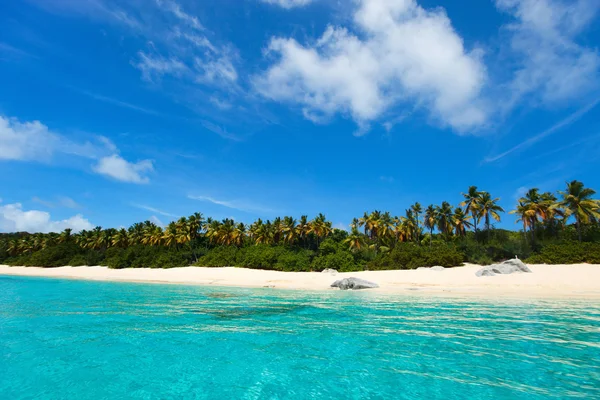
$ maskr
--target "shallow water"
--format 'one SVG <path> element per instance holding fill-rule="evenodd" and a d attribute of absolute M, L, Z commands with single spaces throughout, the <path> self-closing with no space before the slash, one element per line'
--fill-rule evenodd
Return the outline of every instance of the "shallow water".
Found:
<path fill-rule="evenodd" d="M 578 399 L 600 398 L 600 302 L 581 300 L 498 300 L 498 304 L 483 300 L 431 297 L 420 295 L 384 296 L 366 292 L 309 293 L 263 289 L 235 289 L 210 287 L 98 282 L 0 276 L 0 399 L 177 399 L 181 398 L 218 399 L 348 398 L 355 399 Z"/>

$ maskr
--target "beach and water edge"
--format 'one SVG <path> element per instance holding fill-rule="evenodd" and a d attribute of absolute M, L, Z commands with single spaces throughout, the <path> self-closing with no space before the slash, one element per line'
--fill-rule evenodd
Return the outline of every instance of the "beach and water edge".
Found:
<path fill-rule="evenodd" d="M 330 287 L 335 280 L 351 277 L 361 278 L 377 283 L 380 287 L 371 291 L 391 294 L 422 293 L 458 295 L 476 295 L 482 297 L 514 296 L 519 297 L 576 297 L 600 299 L 600 265 L 584 264 L 562 265 L 528 265 L 532 272 L 480 277 L 474 275 L 482 266 L 467 264 L 463 266 L 436 271 L 430 269 L 350 272 L 343 273 L 303 272 L 286 272 L 229 267 L 218 268 L 188 267 L 164 269 L 146 268 L 115 269 L 99 266 L 63 267 L 51 268 L 0 266 L 0 275 L 5 275 L 109 281 L 194 285 L 254 288 L 305 290 L 313 291 L 338 290 Z"/>

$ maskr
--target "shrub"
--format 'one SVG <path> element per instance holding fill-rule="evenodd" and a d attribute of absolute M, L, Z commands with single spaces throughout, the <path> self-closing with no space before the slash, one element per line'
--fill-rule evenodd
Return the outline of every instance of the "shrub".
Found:
<path fill-rule="evenodd" d="M 200 257 L 198 261 L 195 265 L 200 266 L 213 267 L 237 266 L 238 248 L 231 246 L 219 246 L 221 247 L 216 247 L 208 251 L 204 256 Z"/>
<path fill-rule="evenodd" d="M 338 251 L 336 252 L 318 256 L 313 260 L 312 269 L 316 271 L 321 271 L 325 269 L 334 269 L 340 272 L 348 272 L 364 270 L 364 267 L 358 263 L 356 261 L 352 254 L 347 251 Z"/>
<path fill-rule="evenodd" d="M 551 244 L 544 246 L 538 254 L 535 254 L 525 260 L 526 263 L 535 264 L 564 264 L 587 263 L 597 264 L 600 263 L 600 243 L 582 243 L 573 241 L 559 244 Z"/>
<path fill-rule="evenodd" d="M 311 254 L 312 252 L 304 250 L 299 251 L 287 251 L 279 256 L 275 269 L 282 271 L 307 272 L 312 270 L 311 265 Z"/>
<path fill-rule="evenodd" d="M 73 243 L 63 243 L 43 249 L 37 251 L 29 254 L 25 254 L 18 257 L 12 258 L 6 261 L 12 265 L 34 266 L 41 267 L 58 267 L 68 265 L 73 258 L 78 255 L 83 253 L 83 251 L 80 247 Z"/>
<path fill-rule="evenodd" d="M 393 250 L 387 253 L 379 255 L 376 259 L 368 263 L 368 269 L 373 270 L 398 269 L 415 269 L 419 267 L 427 267 L 439 265 L 445 267 L 451 267 L 461 265 L 464 260 L 464 255 L 451 245 L 435 245 L 431 247 L 418 246 L 411 243 L 400 243 Z"/>

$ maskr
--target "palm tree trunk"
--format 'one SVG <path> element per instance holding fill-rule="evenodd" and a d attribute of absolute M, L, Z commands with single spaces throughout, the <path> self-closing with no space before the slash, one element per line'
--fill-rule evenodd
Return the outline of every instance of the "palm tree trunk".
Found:
<path fill-rule="evenodd" d="M 432 247 L 432 243 L 433 237 L 432 238 L 433 232 L 433 228 L 430 228 L 430 248 Z"/>
<path fill-rule="evenodd" d="M 576 225 L 578 233 L 578 236 L 579 242 L 582 242 L 582 238 L 581 225 L 579 216 L 576 216 Z"/>

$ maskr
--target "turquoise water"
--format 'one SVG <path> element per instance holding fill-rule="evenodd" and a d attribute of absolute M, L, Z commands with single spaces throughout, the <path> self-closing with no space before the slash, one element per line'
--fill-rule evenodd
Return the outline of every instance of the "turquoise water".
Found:
<path fill-rule="evenodd" d="M 588 301 L 498 301 L 498 306 L 486 301 L 416 296 L 385 296 L 362 292 L 304 293 L 263 289 L 234 289 L 165 285 L 110 283 L 0 276 L 0 399 L 285 399 L 340 398 L 361 399 L 600 399 L 600 304 Z"/>

